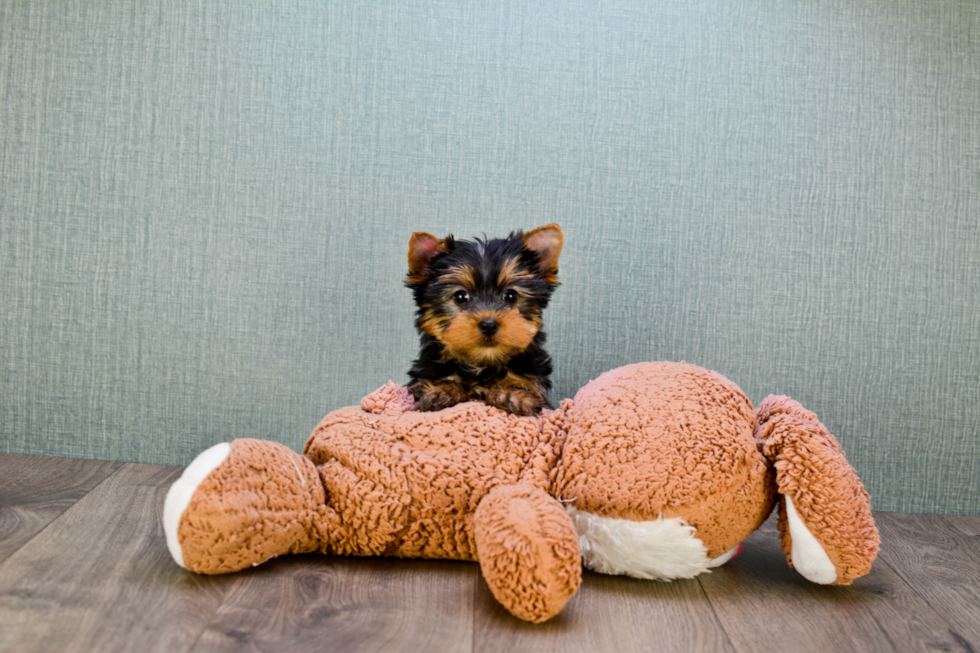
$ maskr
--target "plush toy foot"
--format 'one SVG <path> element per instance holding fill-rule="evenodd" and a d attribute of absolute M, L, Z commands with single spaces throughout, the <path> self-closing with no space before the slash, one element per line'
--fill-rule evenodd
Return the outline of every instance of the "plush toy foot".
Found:
<path fill-rule="evenodd" d="M 576 592 L 581 582 L 581 561 L 576 532 L 571 519 L 558 501 L 539 488 L 525 485 L 497 486 L 481 500 L 474 517 L 474 532 L 478 557 L 483 575 L 496 599 L 515 616 L 526 621 L 541 623 L 556 615 Z"/>
<path fill-rule="evenodd" d="M 231 572 L 256 565 L 280 554 L 318 551 L 321 539 L 314 525 L 325 502 L 325 493 L 315 466 L 306 458 L 277 443 L 255 440 L 236 440 L 217 445 L 201 453 L 185 470 L 169 491 L 165 503 L 163 520 L 169 549 L 177 564 L 197 573 L 216 574 Z"/>
<path fill-rule="evenodd" d="M 852 467 L 848 464 L 836 440 L 811 412 L 787 397 L 770 396 L 758 407 L 756 437 L 764 442 L 763 452 L 774 464 L 779 495 L 779 528 L 782 546 L 790 565 L 811 581 L 822 584 L 848 585 L 855 579 L 868 573 L 879 549 L 880 539 L 872 517 L 869 497 Z"/>

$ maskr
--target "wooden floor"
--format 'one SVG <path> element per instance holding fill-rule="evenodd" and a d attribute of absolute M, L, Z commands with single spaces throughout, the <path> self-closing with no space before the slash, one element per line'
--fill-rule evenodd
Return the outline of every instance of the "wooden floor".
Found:
<path fill-rule="evenodd" d="M 165 492 L 180 472 L 179 468 L 0 454 L 0 651 L 273 651 L 611 651 L 822 651 L 980 651 L 980 518 L 875 513 L 884 544 L 871 574 L 846 589 L 811 585 L 786 566 L 771 521 L 746 541 L 744 553 L 724 567 L 693 580 L 663 583 L 586 573 L 582 588 L 556 619 L 536 627 L 511 618 L 493 599 L 474 563 L 373 558 L 360 559 L 311 555 L 281 558 L 258 568 L 222 577 L 198 577 L 175 566 L 167 552 L 160 519 Z"/>

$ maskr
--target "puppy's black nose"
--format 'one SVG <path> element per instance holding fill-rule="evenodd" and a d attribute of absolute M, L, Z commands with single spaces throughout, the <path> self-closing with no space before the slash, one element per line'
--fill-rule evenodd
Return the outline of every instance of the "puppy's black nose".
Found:
<path fill-rule="evenodd" d="M 479 322 L 478 327 L 481 333 L 486 336 L 493 336 L 499 330 L 499 324 L 494 318 L 486 318 Z"/>

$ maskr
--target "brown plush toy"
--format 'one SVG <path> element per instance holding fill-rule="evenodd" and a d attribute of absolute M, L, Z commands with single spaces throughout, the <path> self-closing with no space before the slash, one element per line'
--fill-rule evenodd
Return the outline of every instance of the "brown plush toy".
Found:
<path fill-rule="evenodd" d="M 867 494 L 836 441 L 811 412 L 786 397 L 768 397 L 757 410 L 733 383 L 713 372 L 682 363 L 644 363 L 615 369 L 592 381 L 558 408 L 535 417 L 518 417 L 474 401 L 435 412 L 417 412 L 408 390 L 390 382 L 355 406 L 330 413 L 310 436 L 302 456 L 273 441 L 243 440 L 217 445 L 199 455 L 168 493 L 163 520 L 170 550 L 177 564 L 197 573 L 218 574 L 241 570 L 286 553 L 318 552 L 341 555 L 417 557 L 476 560 L 494 596 L 519 619 L 540 623 L 557 614 L 580 586 L 582 565 L 599 572 L 655 579 L 689 578 L 727 561 L 740 550 L 740 543 L 766 520 L 778 499 L 781 545 L 791 565 L 814 583 L 845 585 L 868 572 L 880 545 Z"/>

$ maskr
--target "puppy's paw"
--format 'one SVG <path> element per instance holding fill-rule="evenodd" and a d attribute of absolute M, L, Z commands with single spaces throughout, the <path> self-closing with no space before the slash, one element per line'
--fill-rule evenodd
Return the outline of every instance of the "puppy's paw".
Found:
<path fill-rule="evenodd" d="M 542 394 L 536 391 L 521 388 L 505 386 L 497 386 L 488 390 L 484 400 L 487 404 L 501 409 L 514 415 L 527 416 L 538 414 L 542 408 L 548 405 L 547 401 Z"/>
<path fill-rule="evenodd" d="M 430 382 L 426 381 L 410 388 L 416 399 L 416 409 L 424 412 L 441 410 L 465 401 L 469 398 L 459 383 L 447 382 Z"/>

